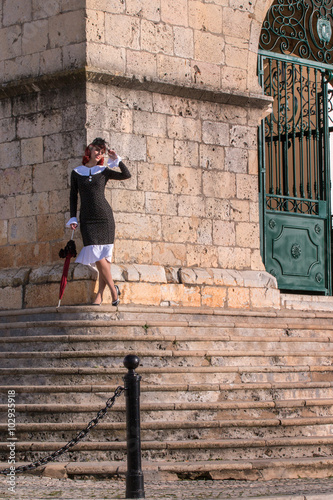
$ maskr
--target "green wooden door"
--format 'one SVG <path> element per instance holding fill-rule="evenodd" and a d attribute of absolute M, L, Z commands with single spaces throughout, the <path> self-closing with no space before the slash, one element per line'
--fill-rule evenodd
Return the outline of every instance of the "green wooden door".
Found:
<path fill-rule="evenodd" d="M 309 51 L 298 49 L 300 40 L 291 38 L 294 44 L 289 41 L 287 53 L 283 53 L 287 42 L 283 38 L 288 30 L 288 23 L 285 16 L 296 15 L 294 11 L 284 10 L 283 2 L 279 1 L 278 5 L 273 5 L 268 13 L 262 30 L 261 47 L 267 48 L 264 43 L 267 38 L 267 31 L 275 33 L 274 51 L 260 49 L 259 54 L 259 78 L 265 94 L 273 97 L 272 112 L 263 121 L 259 131 L 261 216 L 261 248 L 266 270 L 276 277 L 280 290 L 331 294 L 331 230 L 328 97 L 328 80 L 332 66 L 325 62 L 316 60 L 311 54 L 314 44 L 309 44 Z M 273 21 L 274 8 L 278 8 L 279 19 L 283 28 L 280 33 Z M 311 18 L 304 17 L 305 32 L 308 36 L 311 31 L 306 23 L 312 23 Z M 309 2 L 299 1 L 293 3 L 303 6 L 307 15 L 309 8 Z M 316 6 L 311 3 L 312 8 L 316 13 Z M 275 51 L 279 46 L 281 54 Z M 293 0 L 285 4 L 291 6 Z M 317 35 L 316 43 L 321 42 Z M 289 27 L 293 24 L 289 18 Z"/>

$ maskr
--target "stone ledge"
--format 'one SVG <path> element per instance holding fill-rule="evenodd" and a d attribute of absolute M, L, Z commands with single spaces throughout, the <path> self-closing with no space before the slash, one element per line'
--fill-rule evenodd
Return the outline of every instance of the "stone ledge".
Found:
<path fill-rule="evenodd" d="M 114 281 L 121 284 L 121 304 L 130 304 L 152 306 L 166 306 L 199 307 L 230 309 L 280 309 L 280 293 L 275 279 L 265 271 L 241 271 L 228 269 L 168 267 L 132 264 L 124 265 L 112 264 L 111 268 Z M 0 295 L 1 309 L 6 310 L 16 308 L 20 309 L 53 306 L 57 304 L 63 264 L 56 264 L 37 268 L 8 269 L 0 271 Z M 87 304 L 92 302 L 96 289 L 97 271 L 90 267 L 72 263 L 69 268 L 67 286 L 62 301 L 62 305 Z M 111 303 L 111 297 L 108 289 L 104 296 L 104 304 Z"/>
<path fill-rule="evenodd" d="M 158 93 L 172 96 L 216 103 L 255 108 L 262 109 L 268 109 L 273 101 L 271 97 L 263 94 L 250 92 L 243 92 L 235 90 L 219 90 L 203 88 L 199 85 L 184 86 L 165 82 L 157 80 L 147 80 L 145 77 L 141 79 L 131 75 L 125 75 L 113 74 L 108 71 L 86 66 L 77 69 L 62 71 L 51 74 L 27 78 L 6 82 L 0 84 L 0 99 L 62 87 L 69 85 L 81 85 L 87 82 L 99 83 L 136 90 Z"/>

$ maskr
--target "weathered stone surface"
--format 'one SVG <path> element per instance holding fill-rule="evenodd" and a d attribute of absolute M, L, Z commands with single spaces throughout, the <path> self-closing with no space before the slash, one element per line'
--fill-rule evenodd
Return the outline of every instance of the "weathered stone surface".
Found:
<path fill-rule="evenodd" d="M 210 287 L 206 286 L 202 288 L 202 305 L 210 307 L 220 307 L 218 308 L 224 307 L 227 297 L 227 289 L 224 287 Z"/>
<path fill-rule="evenodd" d="M 14 288 L 11 286 L 9 286 L 4 288 L 0 288 L 0 310 L 5 310 L 22 309 L 22 285 Z"/>

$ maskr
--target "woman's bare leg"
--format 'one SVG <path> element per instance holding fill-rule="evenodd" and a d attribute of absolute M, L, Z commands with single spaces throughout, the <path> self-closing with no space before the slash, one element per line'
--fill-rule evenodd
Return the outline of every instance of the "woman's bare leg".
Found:
<path fill-rule="evenodd" d="M 99 292 L 100 294 L 100 290 L 104 289 L 106 285 L 108 285 L 110 289 L 112 297 L 112 301 L 116 300 L 118 296 L 117 291 L 114 284 L 111 273 L 111 267 L 109 262 L 104 258 L 97 262 L 96 263 L 97 268 L 99 272 L 99 278 L 100 282 L 99 287 Z M 101 282 L 101 277 L 103 281 Z M 103 286 L 104 283 L 104 288 Z"/>
<path fill-rule="evenodd" d="M 94 304 L 98 304 L 102 303 L 103 299 L 103 294 L 106 286 L 106 282 L 103 277 L 101 273 L 99 271 L 99 285 L 97 294 L 93 303 Z"/>

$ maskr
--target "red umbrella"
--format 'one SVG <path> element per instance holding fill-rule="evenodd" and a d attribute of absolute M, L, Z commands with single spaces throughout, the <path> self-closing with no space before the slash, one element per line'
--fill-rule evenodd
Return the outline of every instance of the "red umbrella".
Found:
<path fill-rule="evenodd" d="M 68 241 L 64 249 L 59 250 L 59 258 L 66 258 L 64 263 L 62 276 L 60 284 L 59 297 L 58 307 L 60 307 L 61 302 L 67 282 L 67 277 L 71 258 L 77 255 L 75 242 L 73 241 L 74 229 L 72 232 L 71 240 Z"/>

